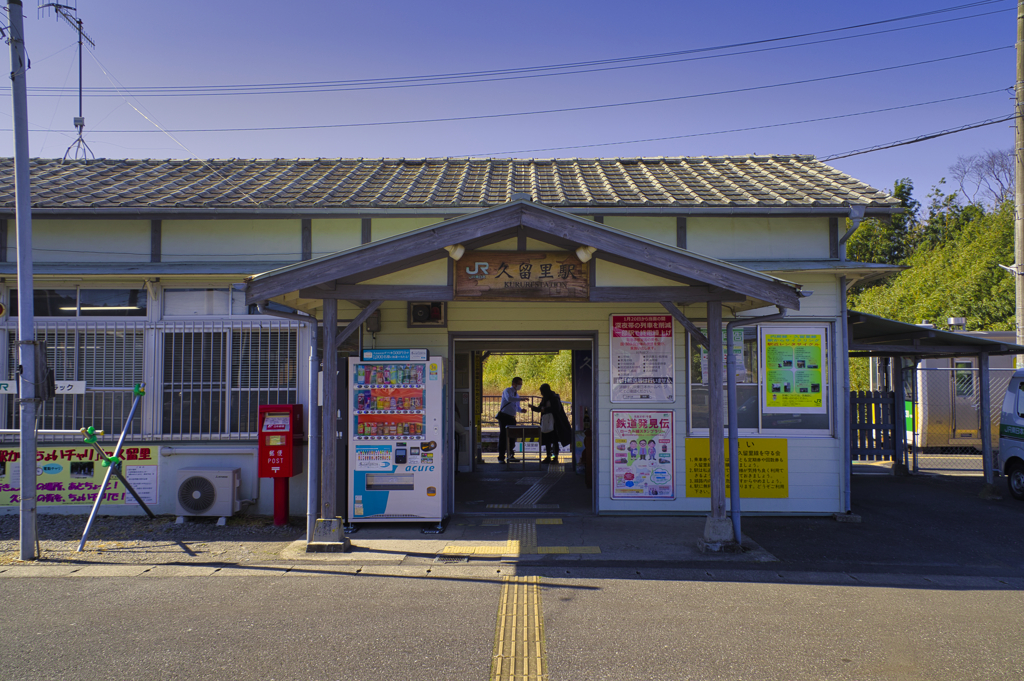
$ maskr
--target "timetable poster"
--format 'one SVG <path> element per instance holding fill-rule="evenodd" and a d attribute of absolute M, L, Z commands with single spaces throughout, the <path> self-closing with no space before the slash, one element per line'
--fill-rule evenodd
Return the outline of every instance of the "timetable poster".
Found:
<path fill-rule="evenodd" d="M 823 348 L 824 332 L 817 331 L 812 333 L 764 333 L 763 340 L 765 363 L 765 388 L 764 411 L 768 413 L 824 413 L 826 409 L 824 402 L 823 377 Z"/>
<path fill-rule="evenodd" d="M 675 402 L 674 384 L 675 356 L 673 329 L 674 320 L 671 315 L 611 315 L 610 364 L 611 383 L 609 400 L 614 403 L 661 402 Z"/>
<path fill-rule="evenodd" d="M 673 411 L 611 411 L 613 450 L 612 481 L 612 499 L 671 500 L 675 498 L 674 471 Z"/>

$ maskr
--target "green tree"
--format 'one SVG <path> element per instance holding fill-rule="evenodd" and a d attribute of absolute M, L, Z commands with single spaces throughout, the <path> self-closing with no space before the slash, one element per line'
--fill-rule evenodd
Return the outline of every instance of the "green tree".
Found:
<path fill-rule="evenodd" d="M 1002 330 L 1014 328 L 1014 283 L 1012 275 L 997 265 L 1013 263 L 1013 204 L 1007 201 L 989 214 L 979 205 L 960 206 L 953 196 L 944 194 L 937 188 L 932 192 L 927 223 L 921 227 L 919 248 L 904 262 L 910 268 L 886 282 L 863 291 L 852 293 L 849 303 L 851 308 L 905 322 L 918 323 L 927 320 L 940 324 L 948 317 L 965 317 L 969 330 Z"/>
<path fill-rule="evenodd" d="M 851 261 L 895 264 L 901 264 L 911 255 L 917 244 L 920 204 L 913 196 L 913 182 L 908 178 L 903 178 L 894 182 L 893 196 L 899 199 L 902 212 L 892 216 L 890 222 L 870 218 L 863 220 L 860 226 L 847 242 L 847 258 Z M 851 225 L 847 219 L 847 230 Z"/>

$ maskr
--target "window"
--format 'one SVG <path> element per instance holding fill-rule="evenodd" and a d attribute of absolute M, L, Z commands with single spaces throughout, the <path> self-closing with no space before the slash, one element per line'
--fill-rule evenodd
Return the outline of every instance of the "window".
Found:
<path fill-rule="evenodd" d="M 34 316 L 39 317 L 87 317 L 92 316 L 119 317 L 146 316 L 148 299 L 146 289 L 79 289 L 35 289 L 33 293 L 34 303 Z M 10 291 L 11 316 L 18 317 L 18 298 L 16 288 Z"/>
<path fill-rule="evenodd" d="M 765 327 L 742 327 L 734 329 L 734 351 L 736 358 L 737 426 L 742 434 L 780 435 L 790 431 L 806 434 L 831 434 L 831 421 L 828 386 L 829 356 L 827 327 L 822 325 L 792 325 Z M 690 340 L 690 424 L 692 430 L 705 430 L 709 427 L 707 350 Z M 723 413 L 728 421 L 725 390 L 725 378 L 723 374 Z M 723 323 L 723 353 L 725 343 Z"/>
<path fill-rule="evenodd" d="M 37 341 L 45 343 L 48 364 L 54 371 L 56 381 L 84 381 L 88 391 L 84 394 L 58 395 L 43 405 L 38 428 L 45 430 L 77 430 L 90 425 L 109 434 L 121 432 L 133 401 L 132 387 L 143 381 L 144 331 L 141 324 L 125 323 L 98 323 L 52 322 L 37 325 L 35 331 Z M 16 332 L 8 331 L 8 377 L 16 377 L 18 363 Z M 7 399 L 7 421 L 9 428 L 19 428 L 19 411 L 15 399 Z M 131 434 L 141 434 L 141 411 L 137 411 L 130 430 Z"/>
<path fill-rule="evenodd" d="M 974 377 L 973 362 L 965 360 L 963 361 L 959 360 L 954 363 L 955 368 L 954 373 L 954 393 L 956 397 L 965 397 L 970 398 L 974 397 Z"/>
<path fill-rule="evenodd" d="M 239 327 L 227 323 L 176 325 L 163 333 L 163 434 L 175 437 L 190 437 L 255 434 L 257 430 L 257 411 L 260 404 L 289 404 L 298 402 L 297 330 L 293 328 L 265 328 L 257 323 Z"/>
<path fill-rule="evenodd" d="M 734 329 L 734 353 L 736 357 L 737 381 L 737 405 L 738 427 L 745 430 L 758 428 L 758 348 L 756 327 L 742 327 Z M 697 429 L 705 429 L 709 428 L 708 375 L 708 361 L 707 350 L 698 344 L 691 342 L 690 365 L 691 427 Z M 728 421 L 726 404 L 723 400 L 723 413 Z M 706 327 L 700 330 L 706 334 Z M 725 340 L 723 328 L 723 345 Z M 723 386 L 725 382 L 723 374 Z"/>

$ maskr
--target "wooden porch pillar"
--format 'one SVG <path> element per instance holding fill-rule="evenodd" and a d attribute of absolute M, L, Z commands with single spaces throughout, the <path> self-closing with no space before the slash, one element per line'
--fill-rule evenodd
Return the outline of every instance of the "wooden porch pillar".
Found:
<path fill-rule="evenodd" d="M 321 517 L 325 519 L 333 519 L 342 515 L 337 507 L 337 419 L 337 350 L 336 345 L 338 310 L 338 300 L 324 298 L 323 303 L 323 349 L 322 368 L 323 372 L 322 391 L 322 426 Z"/>
<path fill-rule="evenodd" d="M 711 518 L 715 520 L 726 520 L 724 435 L 725 421 L 723 409 L 723 391 L 722 387 L 723 365 L 722 321 L 721 301 L 709 301 L 707 305 L 708 336 L 709 344 L 708 358 L 709 378 L 709 422 Z"/>

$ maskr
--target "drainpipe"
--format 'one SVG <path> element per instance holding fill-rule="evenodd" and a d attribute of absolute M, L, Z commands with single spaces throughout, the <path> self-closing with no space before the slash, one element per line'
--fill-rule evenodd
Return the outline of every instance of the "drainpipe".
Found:
<path fill-rule="evenodd" d="M 308 405 L 307 466 L 307 523 L 306 527 L 307 543 L 312 541 L 315 522 L 319 515 L 318 503 L 320 460 L 320 420 L 318 408 L 320 360 L 317 345 L 318 320 L 314 316 L 266 309 L 266 302 L 256 304 L 257 311 L 263 315 L 298 321 L 307 325 L 310 331 L 309 374 L 307 400 Z"/>
<path fill-rule="evenodd" d="M 779 306 L 779 313 L 766 316 L 738 319 L 726 324 L 726 349 L 727 397 L 729 444 L 730 498 L 730 511 L 736 543 L 742 545 L 742 538 L 740 524 L 741 513 L 740 508 L 738 457 L 738 433 L 736 388 L 732 330 L 737 327 L 771 321 L 785 319 L 785 310 Z"/>
<path fill-rule="evenodd" d="M 846 261 L 846 255 L 845 242 L 855 233 L 864 217 L 866 207 L 863 205 L 855 205 L 850 207 L 849 218 L 853 224 L 839 240 L 839 255 L 841 263 Z"/>

